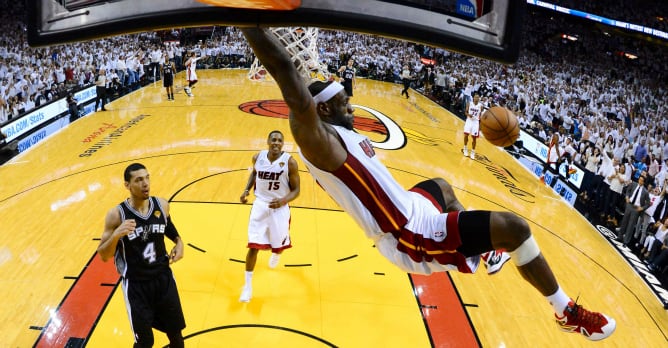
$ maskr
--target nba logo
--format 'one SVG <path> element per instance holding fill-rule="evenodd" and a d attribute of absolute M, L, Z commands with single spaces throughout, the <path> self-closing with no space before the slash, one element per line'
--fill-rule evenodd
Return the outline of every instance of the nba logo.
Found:
<path fill-rule="evenodd" d="M 457 0 L 456 9 L 456 13 L 468 17 L 473 18 L 477 18 L 482 16 L 483 4 L 483 0 Z"/>

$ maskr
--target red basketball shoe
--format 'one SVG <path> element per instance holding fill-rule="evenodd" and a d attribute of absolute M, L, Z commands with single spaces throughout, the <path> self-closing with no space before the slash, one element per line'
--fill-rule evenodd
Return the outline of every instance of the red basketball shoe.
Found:
<path fill-rule="evenodd" d="M 588 339 L 594 341 L 601 340 L 611 335 L 616 330 L 616 324 L 615 320 L 601 313 L 589 311 L 571 300 L 563 313 L 562 318 L 555 314 L 556 322 L 562 331 L 579 333 L 583 335 Z"/>
<path fill-rule="evenodd" d="M 483 261 L 489 275 L 494 274 L 501 270 L 502 266 L 510 259 L 510 255 L 502 250 L 493 250 L 480 255 Z"/>

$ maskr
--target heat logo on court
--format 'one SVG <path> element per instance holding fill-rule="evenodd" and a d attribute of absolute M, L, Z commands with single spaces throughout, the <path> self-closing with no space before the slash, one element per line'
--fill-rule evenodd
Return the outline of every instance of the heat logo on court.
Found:
<path fill-rule="evenodd" d="M 355 129 L 377 134 L 386 137 L 380 141 L 371 140 L 372 147 L 388 150 L 397 150 L 402 148 L 406 145 L 407 139 L 406 135 L 402 129 L 391 118 L 376 110 L 360 105 L 352 105 L 357 111 L 361 110 L 373 117 L 372 118 L 355 115 L 353 125 Z M 240 111 L 260 116 L 288 119 L 289 109 L 283 100 L 261 100 L 243 103 L 239 107 Z M 425 140 L 417 141 L 421 143 L 429 143 Z M 423 134 L 422 138 L 427 138 Z"/>

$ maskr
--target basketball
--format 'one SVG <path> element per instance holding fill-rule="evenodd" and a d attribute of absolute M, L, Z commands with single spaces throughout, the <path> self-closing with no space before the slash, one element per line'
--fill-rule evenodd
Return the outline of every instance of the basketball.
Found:
<path fill-rule="evenodd" d="M 485 139 L 489 142 L 496 146 L 505 147 L 512 145 L 518 139 L 520 131 L 519 123 L 515 115 L 509 110 L 503 107 L 498 106 L 494 106 L 483 112 L 480 121 L 480 129 Z"/>

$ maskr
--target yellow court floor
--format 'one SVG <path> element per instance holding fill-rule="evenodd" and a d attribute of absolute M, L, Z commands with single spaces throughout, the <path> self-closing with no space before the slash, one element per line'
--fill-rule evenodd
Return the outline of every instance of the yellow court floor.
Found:
<path fill-rule="evenodd" d="M 588 308 L 604 312 L 617 319 L 617 331 L 607 340 L 592 344 L 579 335 L 559 332 L 548 302 L 523 280 L 510 261 L 500 273 L 489 277 L 483 269 L 472 275 L 454 273 L 412 278 L 385 261 L 350 218 L 315 184 L 297 155 L 279 90 L 273 81 L 250 82 L 243 70 L 204 70 L 190 99 L 177 87 L 176 101 L 168 101 L 160 81 L 107 104 L 108 111 L 86 116 L 0 167 L 0 283 L 0 347 L 62 346 L 129 347 L 133 341 L 120 287 L 112 264 L 100 262 L 95 253 L 107 211 L 128 196 L 121 173 L 130 162 L 145 163 L 151 175 L 151 193 L 169 199 L 174 220 L 187 245 L 184 259 L 173 265 L 187 322 L 186 347 L 578 347 L 659 347 L 668 345 L 668 315 L 644 282 L 601 234 L 507 153 L 480 139 L 475 161 L 462 156 L 463 121 L 416 92 L 408 100 L 400 96 L 400 85 L 359 79 L 353 96 L 357 131 L 368 135 L 396 179 L 407 187 L 427 178 L 446 177 L 467 209 L 508 210 L 525 217 L 564 290 Z M 243 284 L 249 205 L 239 203 L 254 153 L 266 148 L 266 135 L 276 128 L 287 138 L 284 150 L 293 154 L 300 166 L 301 196 L 292 203 L 291 231 L 293 247 L 284 253 L 279 268 L 268 269 L 268 252 L 260 253 L 254 277 L 254 297 L 248 305 L 237 301 Z M 168 344 L 165 335 L 156 331 L 156 347 Z"/>

